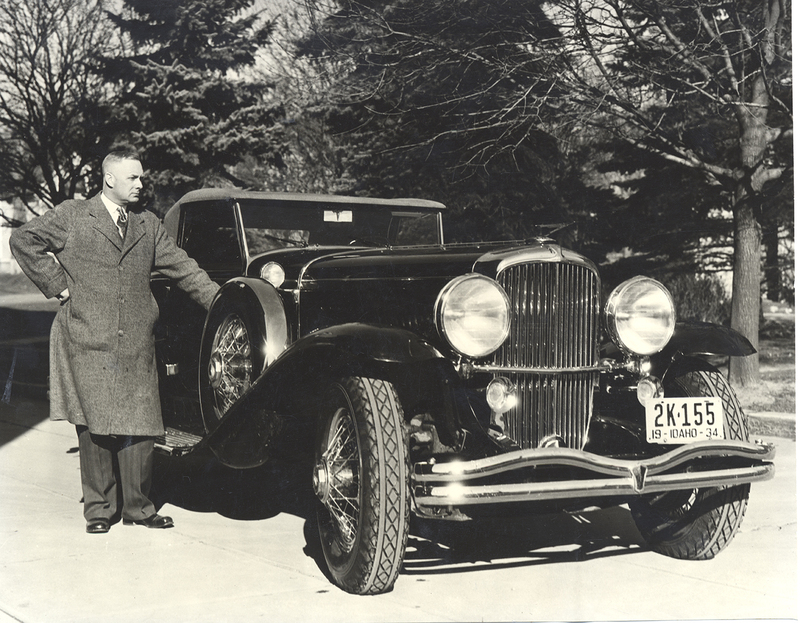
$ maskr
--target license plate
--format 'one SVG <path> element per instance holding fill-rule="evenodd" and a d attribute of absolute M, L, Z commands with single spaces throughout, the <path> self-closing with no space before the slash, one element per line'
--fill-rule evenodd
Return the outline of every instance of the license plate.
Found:
<path fill-rule="evenodd" d="M 724 439 L 724 414 L 721 398 L 715 397 L 691 397 L 689 398 L 663 398 L 649 400 L 646 405 L 646 439 L 648 443 L 675 444 L 683 444 L 706 440 Z"/>

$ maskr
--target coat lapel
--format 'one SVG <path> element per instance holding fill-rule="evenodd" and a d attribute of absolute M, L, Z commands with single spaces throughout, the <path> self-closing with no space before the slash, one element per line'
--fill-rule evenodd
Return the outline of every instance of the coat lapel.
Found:
<path fill-rule="evenodd" d="M 123 246 L 122 239 L 116 226 L 104 204 L 99 194 L 88 201 L 88 210 L 93 218 L 93 227 L 110 241 L 118 250 L 122 250 Z"/>
<path fill-rule="evenodd" d="M 145 234 L 145 220 L 141 213 L 132 211 L 128 211 L 128 226 L 122 249 L 123 258 L 130 250 Z"/>

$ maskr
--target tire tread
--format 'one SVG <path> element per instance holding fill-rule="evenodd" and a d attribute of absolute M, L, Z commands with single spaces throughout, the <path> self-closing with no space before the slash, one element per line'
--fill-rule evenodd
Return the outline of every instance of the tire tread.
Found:
<path fill-rule="evenodd" d="M 695 502 L 685 515 L 676 518 L 647 499 L 636 499 L 631 504 L 632 516 L 643 537 L 655 551 L 674 558 L 690 560 L 705 560 L 713 558 L 729 544 L 741 525 L 748 503 L 750 484 L 696 490 Z M 725 434 L 728 439 L 748 440 L 749 436 L 747 419 L 732 388 L 722 374 L 714 368 L 699 367 L 681 373 L 672 379 L 680 394 L 688 396 L 712 396 L 721 398 L 726 419 Z"/>
<path fill-rule="evenodd" d="M 331 569 L 334 579 L 339 586 L 348 592 L 365 595 L 385 593 L 392 589 L 401 569 L 407 541 L 410 519 L 410 501 L 408 457 L 408 446 L 405 440 L 402 409 L 393 385 L 385 380 L 363 377 L 349 377 L 342 382 L 342 387 L 350 400 L 356 419 L 364 473 L 362 481 L 363 493 L 361 531 L 356 544 L 355 561 L 342 575 Z"/>

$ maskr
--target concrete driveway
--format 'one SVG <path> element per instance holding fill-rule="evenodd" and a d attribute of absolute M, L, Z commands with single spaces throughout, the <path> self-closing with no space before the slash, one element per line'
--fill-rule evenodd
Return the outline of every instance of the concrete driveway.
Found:
<path fill-rule="evenodd" d="M 754 485 L 743 527 L 729 548 L 711 562 L 681 562 L 646 551 L 625 508 L 467 524 L 414 521 L 404 568 L 392 593 L 376 597 L 355 597 L 337 590 L 324 575 L 318 549 L 307 466 L 303 460 L 280 460 L 248 473 L 228 470 L 206 455 L 161 459 L 157 466 L 156 499 L 177 524 L 172 530 L 150 530 L 116 524 L 107 535 L 85 535 L 80 494 L 77 442 L 71 425 L 48 422 L 46 399 L 21 396 L 0 408 L 0 621 L 42 622 L 138 622 L 154 620 L 178 622 L 335 621 L 473 621 L 797 618 L 795 441 L 782 438 L 769 439 L 778 445 L 777 478 Z"/>
<path fill-rule="evenodd" d="M 225 468 L 208 455 L 158 459 L 154 496 L 162 514 L 172 515 L 177 526 L 167 531 L 115 525 L 106 536 L 84 533 L 76 436 L 70 424 L 49 422 L 46 389 L 47 332 L 57 305 L 26 295 L 5 296 L 0 307 L 0 370 L 14 369 L 14 382 L 0 389 L 0 623 L 125 622 L 247 623 L 261 621 L 471 621 L 705 619 L 797 619 L 796 443 L 790 438 L 766 438 L 778 445 L 777 474 L 773 480 L 753 485 L 749 509 L 739 534 L 721 556 L 709 562 L 680 562 L 646 551 L 626 508 L 460 524 L 413 521 L 404 567 L 393 592 L 378 597 L 356 597 L 341 592 L 327 580 L 318 545 L 308 462 L 301 457 L 282 457 L 256 470 L 241 472 Z M 782 414 L 790 423 L 794 431 L 794 414 Z"/>

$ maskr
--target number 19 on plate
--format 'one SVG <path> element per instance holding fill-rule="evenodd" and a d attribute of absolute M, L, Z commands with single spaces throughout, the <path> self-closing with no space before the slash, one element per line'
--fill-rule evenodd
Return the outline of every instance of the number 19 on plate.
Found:
<path fill-rule="evenodd" d="M 664 398 L 649 400 L 646 405 L 646 441 L 650 443 L 671 444 L 684 444 L 707 440 L 724 439 L 724 411 L 720 397 L 689 397 L 685 398 Z"/>

